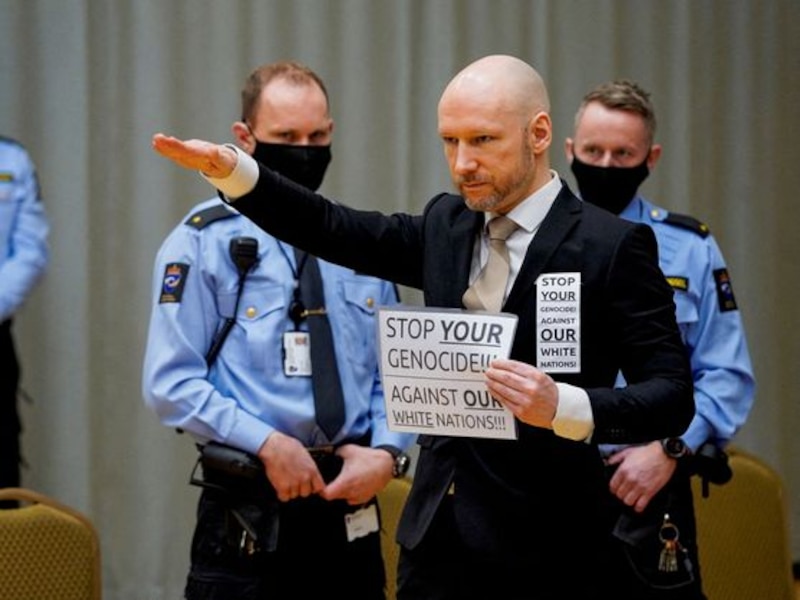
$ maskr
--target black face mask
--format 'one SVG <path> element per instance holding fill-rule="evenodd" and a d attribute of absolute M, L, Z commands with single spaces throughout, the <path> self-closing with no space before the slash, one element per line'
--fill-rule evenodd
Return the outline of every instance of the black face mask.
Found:
<path fill-rule="evenodd" d="M 573 155 L 571 169 L 576 179 L 582 199 L 607 210 L 617 215 L 633 200 L 640 185 L 648 176 L 647 158 L 640 164 L 634 167 L 603 167 L 593 166 L 583 162 Z"/>
<path fill-rule="evenodd" d="M 321 184 L 331 159 L 330 145 L 323 146 L 279 144 L 256 141 L 256 147 L 252 155 L 254 159 L 284 176 L 313 191 L 317 190 Z"/>

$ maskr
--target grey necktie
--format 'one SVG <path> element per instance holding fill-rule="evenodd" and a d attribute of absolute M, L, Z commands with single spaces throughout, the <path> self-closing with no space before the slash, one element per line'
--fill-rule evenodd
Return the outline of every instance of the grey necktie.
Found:
<path fill-rule="evenodd" d="M 462 302 L 466 308 L 476 310 L 482 309 L 493 312 L 499 312 L 502 306 L 506 287 L 510 271 L 510 261 L 506 241 L 507 237 L 518 227 L 515 222 L 504 216 L 497 216 L 489 221 L 488 226 L 490 242 L 488 261 L 472 285 L 467 289 L 462 298 Z"/>

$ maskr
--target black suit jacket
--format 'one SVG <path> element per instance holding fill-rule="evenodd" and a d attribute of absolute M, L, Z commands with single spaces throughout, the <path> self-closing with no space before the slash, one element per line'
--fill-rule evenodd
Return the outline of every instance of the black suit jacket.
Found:
<path fill-rule="evenodd" d="M 609 529 L 604 510 L 608 495 L 596 443 L 639 442 L 682 434 L 694 414 L 689 362 L 675 322 L 672 292 L 658 266 L 656 240 L 649 227 L 624 221 L 592 205 L 579 201 L 565 184 L 533 240 L 503 310 L 519 316 L 511 357 L 534 365 L 536 357 L 535 280 L 543 272 L 581 272 L 581 373 L 553 377 L 587 390 L 596 427 L 589 443 L 558 438 L 550 431 L 518 423 L 518 440 L 500 440 L 420 436 L 420 454 L 411 492 L 399 526 L 398 541 L 408 549 L 421 541 L 451 483 L 455 484 L 455 516 L 465 544 L 473 550 L 501 558 L 525 556 L 527 560 L 582 562 L 602 558 L 602 539 Z M 255 191 L 235 202 L 234 206 L 271 234 L 330 261 L 401 284 L 422 289 L 427 306 L 463 308 L 461 297 L 467 287 L 475 239 L 484 217 L 468 209 L 461 197 L 443 193 L 429 201 L 422 215 L 386 214 L 351 209 L 325 200 L 263 168 Z M 613 389 L 619 369 L 629 384 L 625 389 Z"/>

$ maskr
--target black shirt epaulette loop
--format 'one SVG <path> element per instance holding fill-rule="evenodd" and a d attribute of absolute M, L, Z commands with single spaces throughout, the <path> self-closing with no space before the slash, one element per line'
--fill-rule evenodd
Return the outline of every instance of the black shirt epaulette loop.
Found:
<path fill-rule="evenodd" d="M 18 140 L 4 135 L 0 135 L 0 142 L 5 143 L 19 147 L 25 149 L 25 146 Z"/>
<path fill-rule="evenodd" d="M 710 233 L 710 229 L 706 224 L 691 216 L 669 212 L 662 222 L 693 231 L 705 239 Z"/>
<path fill-rule="evenodd" d="M 236 214 L 224 205 L 215 205 L 192 214 L 185 222 L 185 224 L 199 230 L 211 223 L 218 220 L 233 216 Z"/>

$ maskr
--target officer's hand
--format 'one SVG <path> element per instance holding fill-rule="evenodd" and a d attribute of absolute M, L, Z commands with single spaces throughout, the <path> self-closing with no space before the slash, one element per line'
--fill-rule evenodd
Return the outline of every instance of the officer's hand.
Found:
<path fill-rule="evenodd" d="M 223 178 L 228 176 L 233 172 L 238 160 L 236 152 L 229 147 L 195 139 L 183 141 L 177 138 L 158 133 L 152 137 L 153 150 L 184 168 L 202 171 L 205 175 L 215 178 Z"/>
<path fill-rule="evenodd" d="M 384 488 L 392 477 L 393 459 L 388 451 L 350 444 L 346 444 L 337 449 L 336 453 L 343 459 L 343 468 L 337 477 L 327 485 L 320 495 L 327 500 L 343 499 L 352 505 L 364 504 Z"/>
<path fill-rule="evenodd" d="M 258 451 L 258 455 L 265 467 L 267 477 L 274 488 L 279 500 L 286 501 L 300 497 L 307 497 L 324 489 L 325 484 L 315 462 L 303 445 L 296 439 L 276 431 L 272 433 Z"/>
<path fill-rule="evenodd" d="M 485 381 L 490 394 L 512 412 L 518 420 L 534 426 L 551 429 L 558 402 L 558 389 L 552 378 L 529 364 L 514 360 L 496 359 L 485 372 Z"/>
<path fill-rule="evenodd" d="M 607 459 L 608 464 L 618 466 L 610 481 L 610 491 L 625 504 L 634 508 L 636 512 L 643 512 L 650 501 L 663 487 L 671 478 L 677 466 L 676 460 L 666 456 L 659 440 L 643 446 L 635 446 L 626 448 L 614 454 Z"/>

